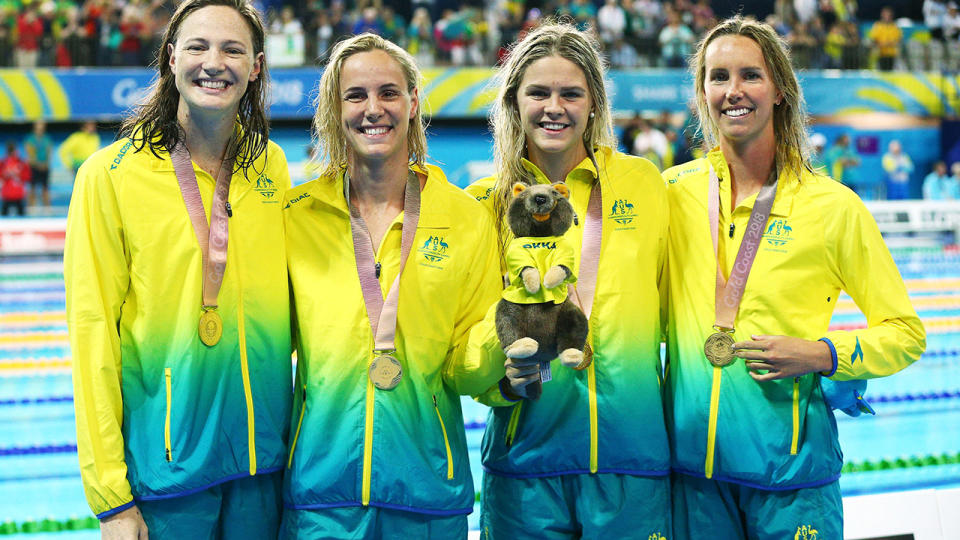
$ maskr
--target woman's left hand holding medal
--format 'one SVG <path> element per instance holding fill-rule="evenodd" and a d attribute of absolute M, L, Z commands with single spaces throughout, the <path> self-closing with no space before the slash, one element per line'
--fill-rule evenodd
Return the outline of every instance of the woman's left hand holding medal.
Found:
<path fill-rule="evenodd" d="M 758 382 L 797 377 L 813 372 L 829 372 L 832 368 L 832 357 L 827 343 L 787 336 L 753 335 L 751 340 L 735 342 L 732 347 L 736 356 L 745 360 L 750 376 Z"/>

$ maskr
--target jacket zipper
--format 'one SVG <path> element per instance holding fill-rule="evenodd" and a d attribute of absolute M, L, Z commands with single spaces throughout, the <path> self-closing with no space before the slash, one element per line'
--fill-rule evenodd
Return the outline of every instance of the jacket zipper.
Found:
<path fill-rule="evenodd" d="M 518 401 L 513 407 L 510 418 L 508 422 L 505 437 L 505 446 L 508 447 L 512 446 L 518 427 L 521 410 L 524 401 Z"/>
<path fill-rule="evenodd" d="M 167 462 L 172 462 L 171 437 L 171 431 L 170 427 L 171 419 L 172 390 L 171 385 L 171 368 L 167 367 L 164 371 L 166 400 L 166 411 L 164 427 L 165 458 Z"/>
<path fill-rule="evenodd" d="M 255 413 L 252 394 L 246 343 L 242 270 L 235 273 L 237 277 L 238 293 L 237 324 L 243 386 L 247 412 L 249 468 L 250 476 L 255 475 L 257 471 L 255 417 Z M 231 227 L 231 235 L 236 243 L 236 227 Z M 234 260 L 234 265 L 240 262 Z M 237 250 L 232 250 L 235 254 Z"/>
<path fill-rule="evenodd" d="M 292 465 L 292 460 L 302 425 L 306 406 L 306 386 L 305 382 L 302 386 L 301 408 L 295 433 L 290 448 L 287 466 L 288 470 Z"/>
<path fill-rule="evenodd" d="M 793 404 L 792 413 L 793 429 L 790 455 L 796 455 L 798 452 L 799 426 L 799 377 L 795 377 L 793 383 Z"/>
<path fill-rule="evenodd" d="M 719 407 L 719 397 L 722 375 L 722 368 L 718 367 L 713 367 L 713 381 L 711 393 L 707 440 L 705 464 L 705 477 L 708 479 L 712 478 L 714 465 L 715 442 L 716 436 L 718 411 Z"/>
<path fill-rule="evenodd" d="M 590 425 L 590 454 L 589 458 L 590 472 L 594 475 L 598 470 L 598 417 L 596 387 L 596 376 L 595 372 L 596 360 L 596 356 L 587 369 Z"/>
<path fill-rule="evenodd" d="M 362 482 L 362 487 L 361 502 L 362 506 L 369 506 L 370 499 L 371 485 L 372 451 L 373 427 L 374 401 L 375 393 L 373 384 L 369 377 L 366 377 L 365 418 L 363 457 Z M 368 361 L 368 369 L 372 359 L 371 357 Z"/>
<path fill-rule="evenodd" d="M 454 477 L 454 471 L 452 454 L 449 442 L 448 434 L 443 421 L 442 416 L 440 413 L 437 399 L 435 394 L 432 397 L 435 410 L 441 426 L 446 451 L 447 461 L 447 479 L 451 481 Z"/>

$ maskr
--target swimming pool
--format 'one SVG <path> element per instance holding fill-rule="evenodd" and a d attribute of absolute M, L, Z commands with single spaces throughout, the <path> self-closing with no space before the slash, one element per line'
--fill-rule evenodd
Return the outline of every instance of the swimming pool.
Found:
<path fill-rule="evenodd" d="M 84 498 L 77 464 L 69 347 L 65 320 L 62 263 L 60 256 L 0 257 L 0 502 L 0 535 L 15 533 L 17 539 L 48 538 L 55 531 L 57 538 L 93 539 L 99 537 Z M 960 249 L 939 247 L 923 249 L 895 248 L 894 257 L 907 283 L 913 303 L 928 330 L 927 350 L 921 361 L 894 377 L 872 381 L 867 394 L 878 416 L 837 417 L 846 466 L 840 483 L 845 496 L 935 487 L 960 486 L 960 409 Z M 475 484 L 480 486 L 479 447 L 486 418 L 486 408 L 464 398 L 464 412 Z M 865 320 L 850 298 L 842 296 L 831 324 L 835 329 L 865 326 Z M 472 528 L 477 526 L 477 512 L 470 516 Z"/>

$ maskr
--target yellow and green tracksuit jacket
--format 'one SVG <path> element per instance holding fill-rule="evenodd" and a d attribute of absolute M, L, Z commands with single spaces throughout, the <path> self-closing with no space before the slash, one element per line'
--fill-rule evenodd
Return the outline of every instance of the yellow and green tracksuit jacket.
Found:
<path fill-rule="evenodd" d="M 590 342 L 594 352 L 594 362 L 582 372 L 563 367 L 553 369 L 553 380 L 544 386 L 540 400 L 509 403 L 494 388 L 478 399 L 493 406 L 482 444 L 483 467 L 487 473 L 511 477 L 539 477 L 593 473 L 617 473 L 641 476 L 666 476 L 669 472 L 669 452 L 661 398 L 661 362 L 660 281 L 665 270 L 668 218 L 668 209 L 661 175 L 650 161 L 602 148 L 595 153 L 599 170 L 587 158 L 570 172 L 565 181 L 571 192 L 570 200 L 579 219 L 564 235 L 574 247 L 578 268 L 588 201 L 595 180 L 602 186 L 602 242 L 595 297 L 590 322 Z M 486 178 L 466 188 L 492 211 L 495 178 Z M 538 183 L 550 183 L 544 174 L 529 161 L 523 164 Z M 491 312 L 483 323 L 492 326 L 495 318 Z"/>
<path fill-rule="evenodd" d="M 291 402 L 291 347 L 289 306 L 280 199 L 289 182 L 284 152 L 273 143 L 246 173 L 235 173 L 231 183 L 227 267 L 218 299 L 224 332 L 218 344 L 208 348 L 197 337 L 202 300 L 201 252 L 167 152 L 156 156 L 147 148 L 136 152 L 127 138 L 97 152 L 80 169 L 70 204 L 64 257 L 67 319 L 72 352 L 78 448 L 82 479 L 90 507 L 101 519 L 131 506 L 134 500 L 149 500 L 185 495 L 234 478 L 279 470 L 284 461 Z M 215 180 L 199 167 L 193 166 L 208 216 Z"/>
<path fill-rule="evenodd" d="M 561 305 L 566 299 L 568 289 L 567 285 L 576 282 L 576 260 L 573 247 L 565 237 L 558 236 L 548 237 L 528 237 L 514 238 L 507 247 L 505 255 L 509 284 L 502 294 L 502 298 L 514 303 L 526 304 L 550 302 Z M 572 272 L 565 280 L 552 289 L 542 285 L 543 277 L 550 268 L 559 265 L 565 266 Z M 540 276 L 541 286 L 537 293 L 531 294 L 526 290 L 520 272 L 525 267 L 536 268 Z"/>
<path fill-rule="evenodd" d="M 377 389 L 368 378 L 374 341 L 358 277 L 342 171 L 334 177 L 321 177 L 287 192 L 284 214 L 288 260 L 295 310 L 298 358 L 291 439 L 284 492 L 285 506 L 294 509 L 317 509 L 363 505 L 437 515 L 468 514 L 475 502 L 459 395 L 478 394 L 504 376 L 503 358 L 494 336 L 481 335 L 472 329 L 498 299 L 500 291 L 494 235 L 488 216 L 478 204 L 449 182 L 439 169 L 428 165 L 417 231 L 400 283 L 395 357 L 402 364 L 403 376 L 397 387 L 388 391 Z M 399 270 L 402 214 L 396 217 L 375 253 L 381 287 L 385 297 Z"/>
<path fill-rule="evenodd" d="M 61 145 L 59 149 L 59 155 L 64 166 L 68 171 L 73 171 L 79 168 L 83 162 L 100 148 L 101 141 L 98 133 L 88 133 L 79 131 L 70 135 Z"/>
<path fill-rule="evenodd" d="M 722 272 L 728 277 L 756 197 L 749 197 L 731 212 L 730 174 L 722 154 L 716 149 L 703 158 L 666 170 L 670 211 L 667 419 L 671 434 L 673 466 L 678 472 L 772 490 L 812 487 L 837 480 L 843 463 L 833 414 L 823 399 L 818 374 L 760 383 L 750 377 L 742 359 L 722 368 L 715 368 L 704 358 L 703 342 L 714 331 L 716 267 L 707 212 L 709 165 L 713 165 L 720 179 L 719 249 L 723 255 Z M 749 340 L 751 335 L 784 335 L 827 342 L 833 354 L 834 367 L 828 375 L 838 380 L 879 377 L 896 372 L 918 359 L 925 346 L 925 333 L 873 217 L 852 191 L 828 177 L 806 171 L 799 177 L 784 170 L 780 178 L 775 198 L 735 321 L 735 341 Z M 846 291 L 866 315 L 869 328 L 852 331 L 827 331 L 840 291 Z"/>

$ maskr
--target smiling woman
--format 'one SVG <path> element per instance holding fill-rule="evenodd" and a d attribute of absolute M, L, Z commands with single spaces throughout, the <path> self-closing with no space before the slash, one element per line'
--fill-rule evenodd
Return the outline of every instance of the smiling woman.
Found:
<path fill-rule="evenodd" d="M 540 380 L 539 363 L 514 352 L 522 347 L 506 346 L 517 357 L 506 360 L 504 385 L 481 396 L 481 402 L 494 406 L 484 436 L 481 528 L 490 539 L 541 539 L 548 530 L 551 538 L 662 538 L 670 533 L 669 456 L 660 392 L 660 290 L 667 234 L 667 203 L 662 177 L 650 161 L 616 151 L 602 58 L 592 36 L 568 24 L 545 23 L 513 46 L 495 80 L 499 90 L 492 112 L 497 176 L 477 181 L 466 190 L 483 202 L 494 217 L 504 257 L 511 237 L 505 213 L 515 184 L 565 184 L 577 217 L 562 238 L 575 248 L 575 267 L 582 274 L 571 296 L 590 320 L 587 347 L 594 359 L 575 369 L 559 367 L 537 400 L 526 399 L 528 384 Z"/>
<path fill-rule="evenodd" d="M 89 158 L 79 170 L 70 207 L 64 261 L 68 326 L 72 348 L 80 467 L 89 505 L 100 520 L 103 538 L 267 538 L 276 536 L 280 515 L 279 472 L 285 453 L 290 403 L 290 319 L 280 205 L 274 194 L 289 187 L 288 167 L 280 148 L 268 140 L 263 91 L 267 88 L 263 28 L 257 11 L 245 0 L 186 0 L 177 8 L 164 35 L 158 63 L 159 77 L 141 106 L 123 123 L 120 140 Z"/>
<path fill-rule="evenodd" d="M 785 45 L 770 26 L 736 16 L 719 24 L 705 36 L 692 60 L 699 127 L 712 150 L 703 158 L 666 170 L 670 211 L 666 401 L 667 424 L 672 444 L 674 535 L 677 540 L 700 538 L 706 529 L 717 538 L 793 538 L 815 528 L 823 538 L 842 538 L 843 522 L 839 483 L 842 460 L 836 424 L 825 388 L 843 388 L 844 381 L 892 375 L 918 359 L 925 346 L 925 333 L 874 219 L 853 192 L 810 167 L 803 97 Z M 827 331 L 839 292 L 846 291 L 864 311 L 869 327 L 850 331 Z M 846 392 L 856 402 L 853 385 Z"/>
<path fill-rule="evenodd" d="M 474 496 L 459 396 L 477 394 L 495 386 L 503 374 L 503 357 L 492 328 L 477 324 L 498 298 L 499 284 L 493 231 L 488 217 L 476 202 L 448 182 L 440 169 L 424 163 L 426 144 L 420 106 L 420 72 L 409 53 L 378 36 L 364 33 L 336 45 L 320 81 L 313 127 L 323 161 L 321 177 L 287 192 L 284 212 L 287 255 L 295 309 L 298 357 L 293 430 L 288 462 L 282 538 L 401 538 L 436 539 L 467 538 L 467 514 L 473 510 Z"/>

